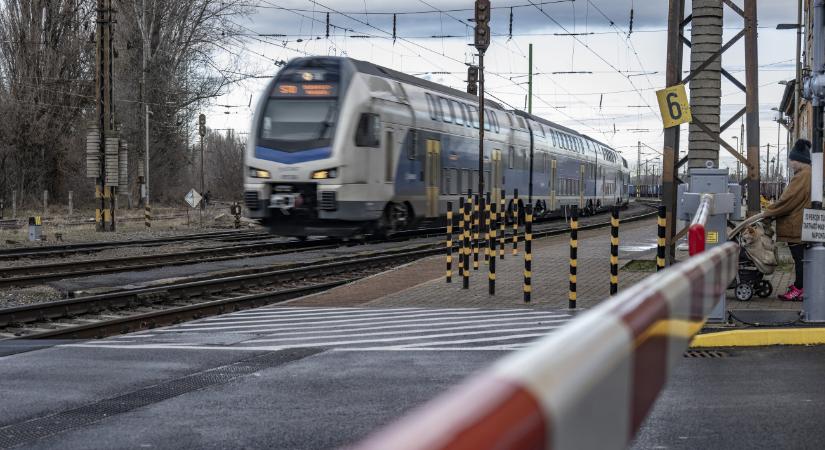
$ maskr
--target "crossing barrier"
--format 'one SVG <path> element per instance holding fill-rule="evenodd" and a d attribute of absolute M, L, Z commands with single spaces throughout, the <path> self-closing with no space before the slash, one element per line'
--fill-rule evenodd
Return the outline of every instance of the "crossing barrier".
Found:
<path fill-rule="evenodd" d="M 573 205 L 570 214 L 570 246 L 569 281 L 568 306 L 571 309 L 575 309 L 577 305 L 577 258 L 578 236 L 578 209 Z"/>
<path fill-rule="evenodd" d="M 451 284 L 453 271 L 452 268 L 452 253 L 453 243 L 452 239 L 453 235 L 453 219 L 452 202 L 447 202 L 446 231 L 447 231 L 446 242 L 446 282 Z"/>
<path fill-rule="evenodd" d="M 611 212 L 611 232 L 610 255 L 610 296 L 615 295 L 618 291 L 618 273 L 619 239 L 619 207 L 614 207 Z"/>
<path fill-rule="evenodd" d="M 705 227 L 712 208 L 713 196 L 705 193 L 701 198 L 699 206 L 688 229 L 688 237 L 689 255 L 693 256 L 705 250 Z"/>
<path fill-rule="evenodd" d="M 651 408 L 674 365 L 680 360 L 691 338 L 701 327 L 736 273 L 740 248 L 734 243 L 725 243 L 651 276 L 581 315 L 526 349 L 509 355 L 490 368 L 355 446 L 358 450 L 521 449 L 625 449 Z"/>

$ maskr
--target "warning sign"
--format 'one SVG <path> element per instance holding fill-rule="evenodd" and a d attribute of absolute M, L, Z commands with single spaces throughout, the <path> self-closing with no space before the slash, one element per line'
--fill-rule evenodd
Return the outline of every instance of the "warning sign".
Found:
<path fill-rule="evenodd" d="M 825 243 L 825 210 L 804 209 L 801 240 L 807 242 L 818 242 Z"/>
<path fill-rule="evenodd" d="M 718 238 L 719 234 L 715 231 L 710 231 L 708 232 L 707 233 L 706 240 L 706 244 L 718 244 L 719 239 Z"/>
<path fill-rule="evenodd" d="M 690 107 L 686 93 L 684 84 L 679 84 L 657 91 L 656 93 L 662 117 L 664 128 L 669 128 L 684 123 L 689 123 L 692 119 Z"/>

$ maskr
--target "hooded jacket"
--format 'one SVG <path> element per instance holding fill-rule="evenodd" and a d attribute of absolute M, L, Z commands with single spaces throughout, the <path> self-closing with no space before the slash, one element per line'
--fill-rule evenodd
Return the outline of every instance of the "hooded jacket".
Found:
<path fill-rule="evenodd" d="M 776 232 L 778 241 L 793 243 L 800 243 L 804 208 L 810 208 L 811 196 L 811 167 L 807 165 L 794 174 L 779 200 L 769 206 L 765 212 L 765 216 L 776 218 Z"/>

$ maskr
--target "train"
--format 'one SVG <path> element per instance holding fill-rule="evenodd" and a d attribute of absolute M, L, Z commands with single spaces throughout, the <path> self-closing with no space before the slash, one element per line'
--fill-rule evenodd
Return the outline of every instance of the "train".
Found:
<path fill-rule="evenodd" d="M 431 221 L 444 221 L 449 201 L 456 210 L 460 198 L 478 186 L 479 170 L 479 112 L 477 96 L 368 62 L 346 57 L 317 56 L 292 59 L 271 79 L 256 106 L 245 156 L 244 201 L 247 216 L 267 226 L 276 235 L 304 238 L 311 236 L 349 237 L 361 234 L 387 235 Z M 499 202 L 503 190 L 509 209 L 516 189 L 523 203 L 532 192 L 531 202 L 537 218 L 567 214 L 574 205 L 584 215 L 629 202 L 630 175 L 626 159 L 608 145 L 571 129 L 522 111 L 505 109 L 499 102 L 486 100 L 484 109 L 483 178 L 493 201 Z"/>

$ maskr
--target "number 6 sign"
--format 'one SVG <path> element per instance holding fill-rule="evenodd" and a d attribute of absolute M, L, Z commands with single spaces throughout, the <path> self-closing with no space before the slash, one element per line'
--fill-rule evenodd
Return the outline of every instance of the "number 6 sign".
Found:
<path fill-rule="evenodd" d="M 663 89 L 656 92 L 664 127 L 669 128 L 684 123 L 689 123 L 692 119 L 690 108 L 685 90 L 684 84 L 681 84 Z"/>

